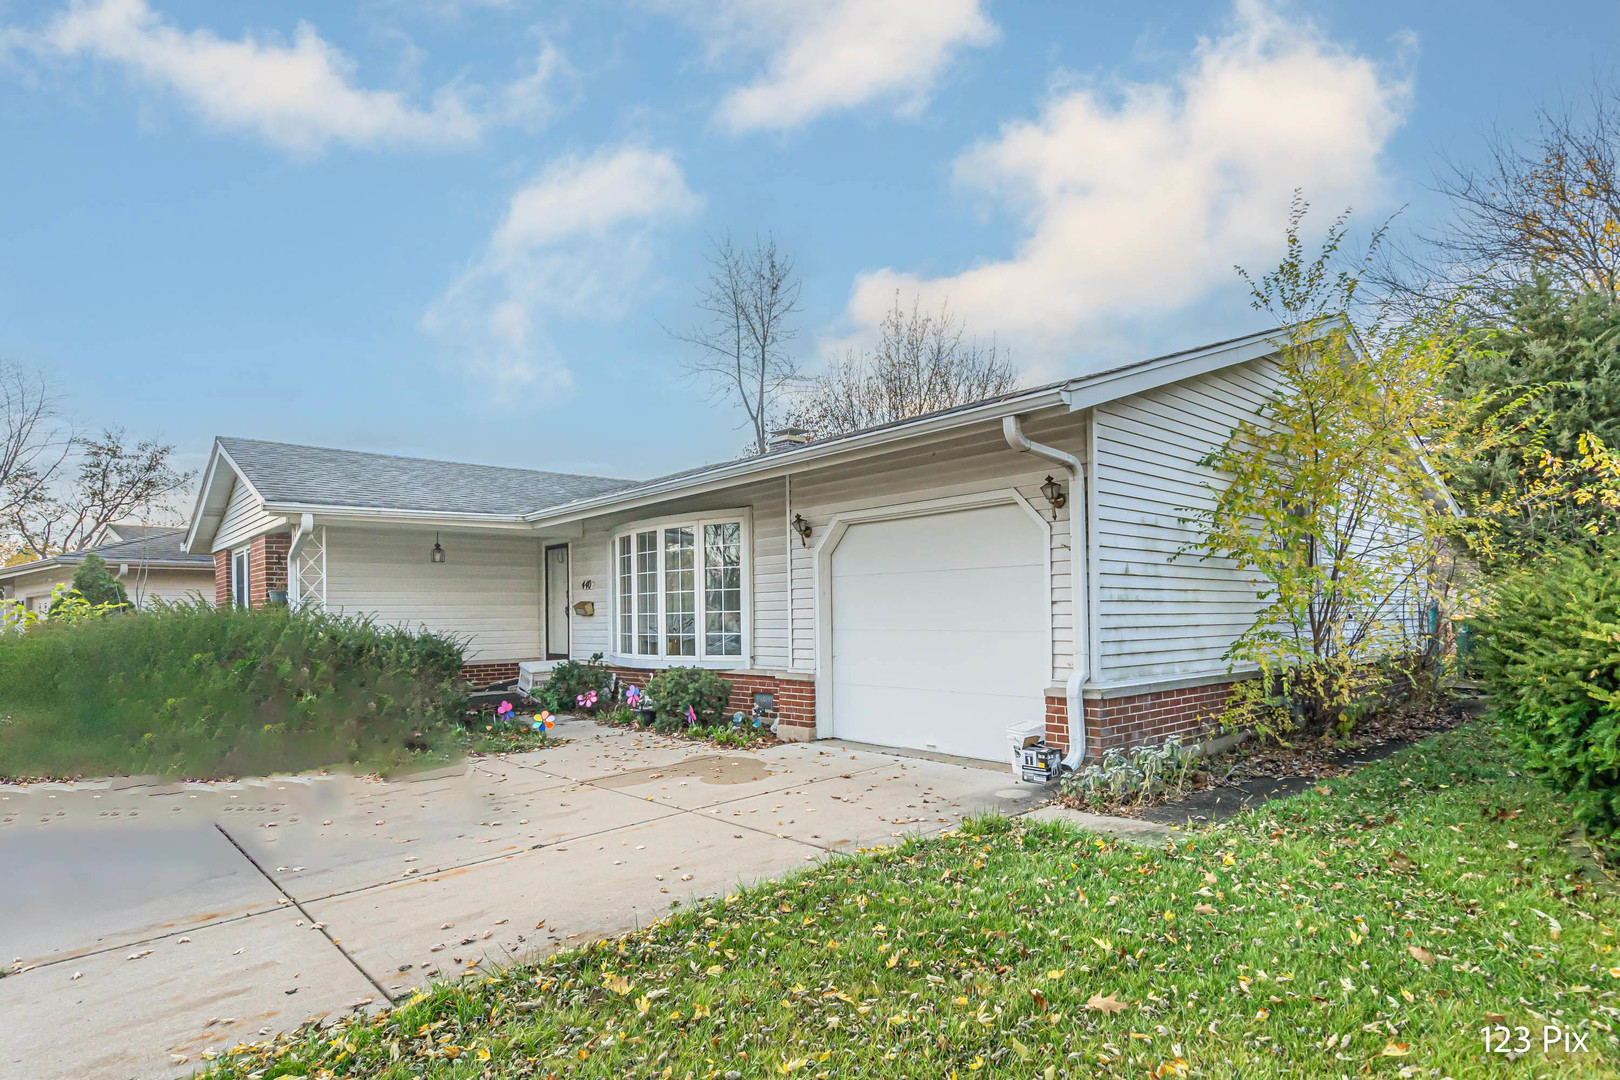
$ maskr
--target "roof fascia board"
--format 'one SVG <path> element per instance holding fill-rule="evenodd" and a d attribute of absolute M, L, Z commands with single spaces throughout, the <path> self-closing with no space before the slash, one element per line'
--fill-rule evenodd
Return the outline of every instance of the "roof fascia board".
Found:
<path fill-rule="evenodd" d="M 438 527 L 454 526 L 491 529 L 528 530 L 532 527 L 523 515 L 507 514 L 472 514 L 456 511 L 423 511 L 393 508 L 372 508 L 300 503 L 265 503 L 264 508 L 269 513 L 296 520 L 307 514 L 315 516 L 321 524 L 345 522 L 398 524 L 419 524 Z"/>
<path fill-rule="evenodd" d="M 198 500 L 189 525 L 183 547 L 188 553 L 199 554 L 195 549 L 198 527 L 207 515 L 203 512 L 218 476 L 218 465 L 221 460 L 230 468 L 236 482 L 244 484 L 251 495 L 263 505 L 265 501 L 260 493 L 216 437 L 204 483 L 199 490 Z M 219 511 L 222 520 L 228 495 Z"/>
<path fill-rule="evenodd" d="M 0 568 L 0 580 L 23 576 L 63 566 L 70 565 L 59 556 L 54 556 L 46 559 L 38 560 L 13 566 Z"/>
<path fill-rule="evenodd" d="M 182 542 L 182 549 L 191 552 L 197 537 L 198 526 L 203 516 L 203 509 L 206 503 L 211 486 L 213 484 L 219 459 L 219 446 L 217 436 L 205 470 L 203 482 L 199 487 L 196 500 L 188 524 L 187 530 Z"/>
<path fill-rule="evenodd" d="M 678 496 L 692 496 L 735 485 L 738 481 L 765 481 L 838 459 L 854 460 L 881 452 L 896 442 L 949 431 L 1009 415 L 1022 414 L 1063 405 L 1060 388 L 1048 388 L 1022 396 L 906 424 L 839 441 L 758 457 L 625 493 L 602 496 L 527 515 L 524 519 L 539 526 L 550 526 L 619 511 L 630 510 Z"/>
<path fill-rule="evenodd" d="M 1070 411 L 1079 411 L 1158 388 L 1165 385 L 1251 361 L 1276 352 L 1282 346 L 1277 332 L 1268 332 L 1257 340 L 1241 340 L 1216 349 L 1176 357 L 1158 362 L 1077 379 L 1062 391 Z"/>

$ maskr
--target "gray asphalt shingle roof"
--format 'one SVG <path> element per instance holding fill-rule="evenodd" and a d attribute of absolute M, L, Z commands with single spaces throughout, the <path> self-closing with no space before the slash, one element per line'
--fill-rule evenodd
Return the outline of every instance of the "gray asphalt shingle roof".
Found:
<path fill-rule="evenodd" d="M 165 561 L 195 562 L 201 565 L 212 566 L 212 557 L 208 555 L 191 555 L 186 553 L 183 546 L 186 530 L 182 528 L 141 527 L 141 536 L 129 539 L 101 544 L 88 549 L 103 557 L 109 563 L 115 565 L 122 562 Z M 64 555 L 65 559 L 80 561 L 85 551 Z"/>
<path fill-rule="evenodd" d="M 267 503 L 473 514 L 519 515 L 636 486 L 637 481 L 532 470 L 470 464 L 221 436 L 218 442 Z"/>

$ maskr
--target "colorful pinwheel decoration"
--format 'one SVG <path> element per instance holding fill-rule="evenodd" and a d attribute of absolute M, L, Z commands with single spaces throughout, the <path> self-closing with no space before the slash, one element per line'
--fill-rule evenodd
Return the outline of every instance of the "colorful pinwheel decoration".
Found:
<path fill-rule="evenodd" d="M 597 705 L 597 693 L 594 689 L 577 696 L 576 700 L 576 704 L 580 707 L 587 710 L 592 709 Z"/>
<path fill-rule="evenodd" d="M 514 719 L 513 715 L 514 709 L 510 701 L 501 701 L 496 710 L 496 719 L 500 722 L 509 722 Z"/>
<path fill-rule="evenodd" d="M 686 713 L 689 726 L 697 727 L 698 721 L 693 706 L 689 704 Z"/>

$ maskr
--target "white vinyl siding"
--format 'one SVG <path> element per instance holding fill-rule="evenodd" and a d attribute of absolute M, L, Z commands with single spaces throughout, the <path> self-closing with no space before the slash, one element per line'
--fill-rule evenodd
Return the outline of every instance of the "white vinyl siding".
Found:
<path fill-rule="evenodd" d="M 253 537 L 281 526 L 284 522 L 283 518 L 267 513 L 247 485 L 237 480 L 227 501 L 223 517 L 212 544 L 212 551 L 227 550 L 241 545 Z"/>
<path fill-rule="evenodd" d="M 1224 652 L 1260 609 L 1254 577 L 1238 571 L 1229 559 L 1176 553 L 1199 535 L 1190 513 L 1209 505 L 1208 484 L 1221 482 L 1218 474 L 1197 462 L 1226 439 L 1240 420 L 1252 418 L 1271 389 L 1275 366 L 1268 358 L 1181 382 L 1095 408 L 1095 532 L 1098 570 L 1097 617 L 1101 664 L 1094 680 L 1105 683 L 1227 670 Z"/>
<path fill-rule="evenodd" d="M 536 658 L 541 655 L 541 540 L 529 535 L 480 534 L 445 531 L 439 535 L 447 556 L 444 563 L 429 562 L 435 533 L 431 530 L 326 526 L 326 603 L 329 610 L 350 614 L 369 613 L 382 623 L 457 635 L 469 639 L 467 662 L 505 661 Z"/>
<path fill-rule="evenodd" d="M 968 434 L 957 433 L 919 443 L 885 454 L 793 476 L 791 513 L 802 514 L 813 527 L 809 546 L 792 543 L 793 643 L 791 669 L 809 673 L 815 670 L 817 641 L 815 581 L 816 547 L 833 518 L 843 514 L 877 507 L 1015 488 L 1050 524 L 1051 563 L 1050 610 L 1052 651 L 1049 664 L 1054 685 L 1063 683 L 1072 669 L 1074 650 L 1073 581 L 1070 524 L 1072 502 L 1054 515 L 1039 488 L 1049 474 L 1069 488 L 1069 476 L 1058 464 L 1009 449 L 997 423 Z M 1079 413 L 1032 418 L 1024 425 L 1028 437 L 1085 458 L 1084 419 Z"/>
<path fill-rule="evenodd" d="M 176 602 L 202 599 L 211 605 L 215 596 L 214 570 L 212 566 L 189 570 L 161 568 L 144 568 L 132 563 L 127 574 L 120 579 L 132 604 L 139 608 L 157 601 Z M 75 567 L 57 566 L 48 570 L 17 577 L 8 583 L 11 597 L 25 601 L 32 600 L 36 609 L 43 611 L 47 608 L 54 588 L 58 583 L 69 584 Z M 116 576 L 119 564 L 110 564 L 110 569 Z"/>

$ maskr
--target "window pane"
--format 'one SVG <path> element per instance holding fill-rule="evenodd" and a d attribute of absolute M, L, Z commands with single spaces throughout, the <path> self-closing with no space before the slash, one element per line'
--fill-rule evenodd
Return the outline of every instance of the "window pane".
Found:
<path fill-rule="evenodd" d="M 738 522 L 704 526 L 705 651 L 708 655 L 727 656 L 742 656 L 742 618 L 741 528 Z"/>
<path fill-rule="evenodd" d="M 696 554 L 693 527 L 680 527 L 664 529 L 664 586 L 665 654 L 671 656 L 696 656 Z"/>
<path fill-rule="evenodd" d="M 658 655 L 658 555 L 656 530 L 635 534 L 636 600 L 636 653 L 640 655 Z"/>
<path fill-rule="evenodd" d="M 618 610 L 618 651 L 627 654 L 633 653 L 633 638 L 634 616 L 633 603 L 634 569 L 631 537 L 627 535 L 619 538 L 617 542 Z"/>

